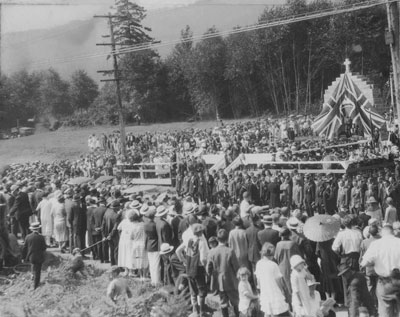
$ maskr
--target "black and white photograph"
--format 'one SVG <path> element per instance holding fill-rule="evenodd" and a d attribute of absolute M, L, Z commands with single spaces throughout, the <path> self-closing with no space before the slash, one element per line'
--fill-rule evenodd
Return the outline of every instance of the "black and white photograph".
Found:
<path fill-rule="evenodd" d="M 0 317 L 400 317 L 400 0 L 0 0 Z"/>

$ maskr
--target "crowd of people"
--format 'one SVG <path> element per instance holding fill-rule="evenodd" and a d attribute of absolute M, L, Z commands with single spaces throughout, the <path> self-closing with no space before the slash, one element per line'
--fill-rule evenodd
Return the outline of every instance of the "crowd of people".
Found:
<path fill-rule="evenodd" d="M 351 316 L 398 316 L 400 312 L 400 221 L 400 164 L 396 162 L 395 167 L 352 174 L 305 174 L 295 169 L 290 172 L 271 171 L 267 166 L 260 166 L 260 173 L 241 168 L 226 174 L 221 170 L 210 171 L 200 153 L 227 153 L 227 164 L 243 153 L 275 153 L 276 159 L 284 161 L 320 161 L 331 154 L 340 160 L 364 161 L 382 157 L 393 159 L 398 153 L 396 145 L 385 145 L 373 138 L 364 144 L 345 147 L 330 147 L 347 141 L 307 140 L 297 142 L 288 134 L 278 137 L 269 135 L 269 121 L 258 121 L 224 125 L 211 131 L 190 129 L 181 131 L 127 136 L 129 158 L 122 159 L 119 152 L 118 132 L 98 138 L 92 134 L 88 143 L 90 153 L 74 161 L 60 161 L 49 164 L 38 162 L 11 165 L 4 173 L 0 187 L 0 210 L 12 241 L 20 238 L 25 242 L 21 257 L 34 265 L 34 288 L 39 287 L 42 256 L 35 257 L 31 247 L 36 244 L 38 253 L 55 246 L 62 253 L 74 253 L 78 250 L 95 260 L 122 268 L 126 277 L 149 279 L 152 285 L 174 285 L 179 292 L 189 288 L 194 313 L 205 317 L 208 311 L 204 300 L 208 293 L 218 295 L 223 316 L 229 316 L 229 307 L 233 308 L 235 316 L 288 316 L 292 312 L 296 317 L 334 316 L 334 306 L 345 304 Z M 154 157 L 169 163 L 175 178 L 175 193 L 147 194 L 139 191 L 133 194 L 124 194 L 130 183 L 129 177 L 116 171 L 117 165 L 127 163 L 154 162 Z M 333 221 L 340 222 L 341 230 L 325 241 L 313 241 L 305 235 L 303 228 L 308 219 L 320 214 L 330 215 Z M 302 129 L 292 124 L 296 135 L 307 135 L 309 131 L 305 124 Z M 76 184 L 72 180 L 83 176 L 89 179 Z M 90 181 L 101 176 L 111 176 L 100 182 Z"/>
<path fill-rule="evenodd" d="M 377 308 L 380 316 L 398 316 L 396 270 L 400 268 L 400 227 L 398 212 L 400 208 L 400 164 L 393 170 L 376 171 L 367 175 L 344 176 L 302 174 L 295 170 L 291 173 L 271 173 L 266 170 L 257 175 L 241 170 L 225 176 L 221 170 L 212 176 L 201 164 L 180 166 L 190 177 L 189 187 L 184 186 L 174 195 L 147 195 L 140 192 L 124 197 L 121 181 L 116 178 L 104 183 L 75 185 L 67 185 L 71 173 L 64 173 L 72 166 L 35 164 L 11 166 L 3 178 L 0 199 L 4 206 L 11 234 L 28 242 L 33 239 L 26 237 L 41 232 L 47 248 L 57 246 L 62 253 L 71 252 L 76 248 L 83 250 L 90 246 L 88 253 L 95 260 L 125 268 L 125 275 L 150 278 L 153 285 L 170 284 L 182 287 L 182 275 L 187 274 L 194 312 L 204 316 L 206 312 L 205 298 L 209 291 L 219 295 L 223 317 L 228 315 L 228 307 L 232 306 L 236 316 L 258 310 L 269 316 L 288 316 L 288 311 L 294 312 L 296 316 L 331 316 L 334 302 L 348 304 L 350 316 L 375 316 Z M 321 242 L 312 241 L 303 234 L 302 228 L 307 219 L 317 214 L 328 214 L 341 221 L 342 229 L 332 240 Z M 206 174 L 204 191 L 199 191 L 201 178 L 195 175 Z M 23 257 L 29 259 L 29 251 L 25 247 Z M 36 276 L 41 273 L 35 265 Z M 35 288 L 40 283 L 36 277 Z"/>

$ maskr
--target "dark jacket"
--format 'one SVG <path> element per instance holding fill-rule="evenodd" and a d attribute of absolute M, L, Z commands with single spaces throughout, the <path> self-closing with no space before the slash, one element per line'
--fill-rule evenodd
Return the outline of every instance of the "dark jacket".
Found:
<path fill-rule="evenodd" d="M 258 240 L 261 247 L 263 246 L 265 242 L 268 242 L 276 246 L 277 243 L 281 240 L 279 236 L 279 232 L 271 228 L 265 228 L 257 233 Z"/>
<path fill-rule="evenodd" d="M 118 236 L 117 228 L 118 218 L 118 213 L 113 210 L 114 209 L 108 208 L 105 213 L 103 218 L 102 227 L 102 233 L 104 237 L 108 237 L 109 236 L 112 238 L 117 238 Z"/>
<path fill-rule="evenodd" d="M 151 252 L 157 252 L 158 250 L 158 238 L 156 225 L 154 221 L 150 220 L 144 223 L 145 239 L 145 245 L 146 251 Z"/>
<path fill-rule="evenodd" d="M 27 261 L 33 264 L 40 264 L 44 262 L 45 260 L 45 252 L 47 247 L 46 246 L 45 240 L 43 236 L 36 232 L 31 232 L 33 233 L 28 234 L 25 239 L 25 243 L 23 247 L 22 254 L 23 258 Z"/>
<path fill-rule="evenodd" d="M 165 243 L 172 244 L 172 237 L 173 235 L 171 226 L 166 221 L 165 219 L 159 218 L 157 217 L 155 220 L 156 227 L 158 238 L 158 248 L 160 249 L 162 243 Z"/>
<path fill-rule="evenodd" d="M 14 216 L 17 220 L 21 218 L 28 218 L 32 215 L 32 211 L 30 203 L 28 194 L 22 191 L 18 193 L 18 194 L 15 198 L 14 202 L 9 213 L 11 215 L 9 216 Z"/>
<path fill-rule="evenodd" d="M 280 207 L 280 186 L 277 182 L 273 182 L 268 185 L 268 196 L 270 208 Z"/>
<path fill-rule="evenodd" d="M 260 243 L 258 239 L 258 233 L 261 229 L 257 227 L 253 224 L 252 223 L 250 227 L 246 229 L 246 236 L 249 248 L 248 251 L 248 258 L 249 262 L 254 263 L 256 263 L 260 258 L 260 253 L 261 247 Z"/>
<path fill-rule="evenodd" d="M 218 277 L 218 285 L 220 291 L 228 291 L 237 290 L 238 286 L 238 281 L 236 277 L 236 274 L 239 268 L 237 257 L 232 249 L 224 245 L 220 245 L 210 251 L 208 257 L 207 272 L 210 276 L 214 272 Z"/>
<path fill-rule="evenodd" d="M 107 208 L 103 205 L 100 205 L 100 206 L 94 209 L 92 215 L 92 224 L 94 228 L 95 233 L 92 234 L 94 235 L 101 235 L 102 225 L 103 219 Z"/>

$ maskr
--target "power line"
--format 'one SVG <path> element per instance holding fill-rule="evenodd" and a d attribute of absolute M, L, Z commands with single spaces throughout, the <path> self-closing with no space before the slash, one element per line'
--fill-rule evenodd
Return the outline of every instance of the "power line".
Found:
<path fill-rule="evenodd" d="M 388 3 L 396 2 L 398 0 L 389 0 L 387 1 L 369 1 L 358 4 L 346 5 L 323 10 L 316 11 L 309 13 L 298 14 L 290 17 L 284 17 L 267 22 L 235 29 L 226 31 L 222 31 L 193 37 L 186 39 L 177 39 L 162 43 L 153 44 L 149 43 L 139 44 L 130 46 L 111 52 L 111 54 L 116 54 L 120 55 L 130 53 L 137 52 L 149 49 L 155 49 L 173 45 L 180 43 L 209 39 L 218 37 L 247 32 L 279 26 L 286 25 L 298 22 L 336 15 L 370 8 Z M 30 64 L 31 66 L 39 66 L 54 63 L 65 63 L 72 62 L 84 59 L 102 57 L 110 55 L 110 53 L 89 53 L 70 57 L 50 60 L 37 61 Z"/>

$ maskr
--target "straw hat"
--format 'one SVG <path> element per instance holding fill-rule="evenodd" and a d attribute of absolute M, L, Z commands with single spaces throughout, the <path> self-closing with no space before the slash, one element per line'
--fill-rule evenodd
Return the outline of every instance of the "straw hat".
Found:
<path fill-rule="evenodd" d="M 160 253 L 161 255 L 166 254 L 170 252 L 175 248 L 167 243 L 162 243 L 160 249 Z"/>
<path fill-rule="evenodd" d="M 31 224 L 29 228 L 29 229 L 33 231 L 37 231 L 41 228 L 41 224 L 39 222 L 35 222 Z"/>
<path fill-rule="evenodd" d="M 157 207 L 156 214 L 155 216 L 157 217 L 161 217 L 167 214 L 168 213 L 168 209 L 166 209 L 164 205 L 161 205 Z"/>

